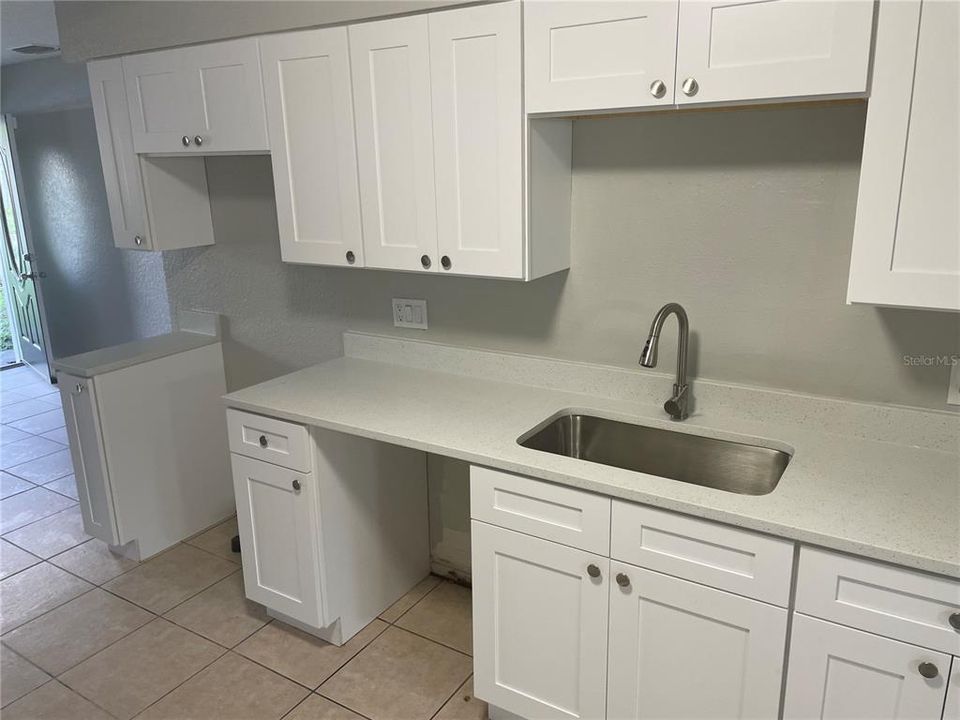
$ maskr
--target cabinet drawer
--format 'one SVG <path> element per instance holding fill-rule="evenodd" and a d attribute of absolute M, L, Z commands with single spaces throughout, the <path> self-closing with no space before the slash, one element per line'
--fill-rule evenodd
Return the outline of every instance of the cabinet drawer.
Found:
<path fill-rule="evenodd" d="M 471 518 L 607 556 L 609 549 L 610 499 L 602 496 L 477 466 L 471 466 Z"/>
<path fill-rule="evenodd" d="M 306 428 L 300 425 L 232 409 L 228 409 L 227 414 L 230 451 L 302 472 L 309 472 L 311 468 L 311 459 L 309 435 Z"/>
<path fill-rule="evenodd" d="M 784 607 L 788 606 L 793 559 L 793 543 L 744 530 L 624 501 L 614 500 L 612 507 L 611 555 L 615 559 Z"/>
<path fill-rule="evenodd" d="M 960 631 L 951 626 L 951 615 L 960 614 L 960 582 L 876 562 L 804 546 L 801 551 L 795 609 L 804 613 L 914 644 L 956 655 L 960 654 Z"/>

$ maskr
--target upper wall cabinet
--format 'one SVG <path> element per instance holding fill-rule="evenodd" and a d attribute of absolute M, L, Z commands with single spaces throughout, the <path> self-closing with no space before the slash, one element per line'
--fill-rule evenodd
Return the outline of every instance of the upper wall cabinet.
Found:
<path fill-rule="evenodd" d="M 569 113 L 678 105 L 803 99 L 834 96 L 858 96 L 866 94 L 873 15 L 873 0 L 636 0 L 569 2 L 562 0 L 530 0 L 525 3 L 526 100 L 529 113 Z"/>
<path fill-rule="evenodd" d="M 147 250 L 166 250 L 213 244 L 214 240 L 203 158 L 154 158 L 140 157 L 135 153 L 121 61 L 117 58 L 88 63 L 88 72 L 104 180 L 115 245 L 120 248 Z"/>
<path fill-rule="evenodd" d="M 355 103 L 361 200 L 367 266 L 405 270 L 432 269 L 436 261 L 437 236 L 428 18 L 422 15 L 350 26 L 349 33 Z"/>
<path fill-rule="evenodd" d="M 872 0 L 698 0 L 680 0 L 677 41 L 676 92 L 677 105 L 779 99 L 788 100 L 840 95 L 863 95 L 867 87 L 874 4 Z"/>
<path fill-rule="evenodd" d="M 543 113 L 612 110 L 627 107 L 671 106 L 674 101 L 677 19 L 677 0 L 598 0 L 591 2 L 571 2 L 559 0 L 528 0 L 524 5 L 525 76 L 527 113 Z"/>
<path fill-rule="evenodd" d="M 333 28 L 268 36 L 260 40 L 261 57 L 282 259 L 286 262 L 364 266 L 347 28 Z"/>
<path fill-rule="evenodd" d="M 960 61 L 957 50 L 960 39 L 960 3 L 931 0 L 906 0 L 880 3 L 871 95 L 868 107 L 847 302 L 960 311 L 960 149 L 958 99 L 960 92 Z"/>
<path fill-rule="evenodd" d="M 526 124 L 522 106 L 520 2 L 504 2 L 351 26 L 349 30 L 363 227 L 364 262 L 367 267 L 530 280 L 569 267 L 570 120 L 544 120 Z"/>
<path fill-rule="evenodd" d="M 270 148 L 268 144 L 257 38 L 242 39 L 128 56 L 122 59 L 133 130 L 134 146 L 137 153 L 169 154 L 190 152 L 199 154 L 265 152 Z"/>

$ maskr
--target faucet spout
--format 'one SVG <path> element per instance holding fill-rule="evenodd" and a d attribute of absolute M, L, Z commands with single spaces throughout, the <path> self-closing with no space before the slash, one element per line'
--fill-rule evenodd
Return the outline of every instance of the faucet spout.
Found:
<path fill-rule="evenodd" d="M 676 375 L 672 396 L 664 405 L 665 410 L 674 420 L 684 420 L 688 415 L 688 404 L 689 398 L 687 378 L 687 359 L 689 336 L 689 326 L 687 314 L 679 303 L 667 303 L 656 314 L 651 325 L 650 331 L 639 360 L 641 366 L 649 368 L 656 367 L 658 358 L 658 344 L 663 325 L 669 315 L 673 314 L 677 316 L 679 336 Z"/>

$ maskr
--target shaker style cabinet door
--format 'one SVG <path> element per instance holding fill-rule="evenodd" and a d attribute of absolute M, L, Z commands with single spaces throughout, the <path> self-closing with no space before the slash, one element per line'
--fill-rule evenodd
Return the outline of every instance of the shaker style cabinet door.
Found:
<path fill-rule="evenodd" d="M 231 153 L 268 151 L 268 144 L 257 38 L 241 39 L 127 56 L 122 60 L 133 129 L 135 150 L 139 153 Z"/>
<path fill-rule="evenodd" d="M 88 75 L 108 204 L 115 245 L 120 248 L 137 249 L 152 249 L 152 240 L 147 231 L 146 203 L 139 159 L 134 150 L 132 130 L 127 103 L 121 59 L 115 58 L 88 62 Z"/>
<path fill-rule="evenodd" d="M 313 475 L 301 473 L 233 453 L 231 457 L 239 532 L 241 540 L 244 584 L 247 597 L 289 617 L 314 627 L 325 627 L 321 596 L 319 545 L 320 539 L 316 508 L 317 490 Z"/>
<path fill-rule="evenodd" d="M 944 708 L 943 720 L 960 720 L 960 659 L 955 655 L 952 659 L 952 666 L 950 676 L 948 682 L 947 696 Z"/>
<path fill-rule="evenodd" d="M 960 115 L 960 3 L 935 0 L 903 0 L 880 3 L 871 92 L 867 113 L 847 302 L 960 311 L 960 135 L 957 131 Z"/>
<path fill-rule="evenodd" d="M 421 15 L 349 26 L 349 36 L 356 122 L 361 204 L 364 238 L 364 260 L 367 267 L 404 270 L 438 270 L 437 229 L 431 98 L 428 17 Z"/>
<path fill-rule="evenodd" d="M 676 0 L 593 0 L 577 2 L 566 0 L 526 0 L 524 6 L 525 101 L 527 113 L 569 112 L 666 105 L 673 105 L 678 4 Z"/>
<path fill-rule="evenodd" d="M 872 0 L 680 0 L 676 66 L 676 102 L 680 104 L 799 98 L 811 96 L 865 94 L 867 89 L 874 7 Z"/>
<path fill-rule="evenodd" d="M 523 171 L 520 2 L 507 2 L 429 14 L 430 55 L 435 163 L 439 264 L 440 272 L 522 279 L 524 256 L 523 197 Z"/>
<path fill-rule="evenodd" d="M 783 717 L 787 720 L 869 718 L 873 720 L 940 720 L 943 709 L 951 658 L 944 654 L 795 613 L 791 640 L 788 674 Z"/>
<path fill-rule="evenodd" d="M 474 648 L 474 689 L 476 696 L 504 710 L 526 718 L 554 717 L 594 719 L 605 717 L 605 700 L 608 602 L 607 559 L 580 550 L 472 520 L 473 618 Z"/>
<path fill-rule="evenodd" d="M 58 376 L 63 409 L 70 447 L 84 529 L 87 534 L 113 545 L 122 544 L 115 514 L 113 493 L 107 466 L 94 382 L 92 379 L 72 376 L 61 372 Z"/>
<path fill-rule="evenodd" d="M 740 596 L 615 561 L 610 568 L 610 637 L 607 718 L 655 720 L 662 718 L 777 718 L 779 710 L 788 611 Z"/>
<path fill-rule="evenodd" d="M 353 108 L 347 28 L 333 28 L 265 36 L 259 40 L 282 258 L 284 262 L 363 266 L 363 256 Z"/>

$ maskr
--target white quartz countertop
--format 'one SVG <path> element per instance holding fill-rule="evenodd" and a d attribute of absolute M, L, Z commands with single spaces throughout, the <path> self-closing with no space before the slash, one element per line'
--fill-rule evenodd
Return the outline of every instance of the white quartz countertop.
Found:
<path fill-rule="evenodd" d="M 58 359 L 53 362 L 55 370 L 80 377 L 91 377 L 179 353 L 195 349 L 219 342 L 218 338 L 212 335 L 183 331 L 178 331 Z"/>
<path fill-rule="evenodd" d="M 960 457 L 955 452 L 863 438 L 824 427 L 816 418 L 787 420 L 764 413 L 750 414 L 750 408 L 698 407 L 695 414 L 681 424 L 668 420 L 659 404 L 637 402 L 346 356 L 226 395 L 228 406 L 457 458 L 465 461 L 672 510 L 880 560 L 960 578 Z M 560 410 L 575 409 L 630 422 L 716 437 L 746 436 L 768 446 L 792 449 L 793 457 L 774 492 L 764 496 L 745 496 L 524 448 L 516 439 Z"/>

